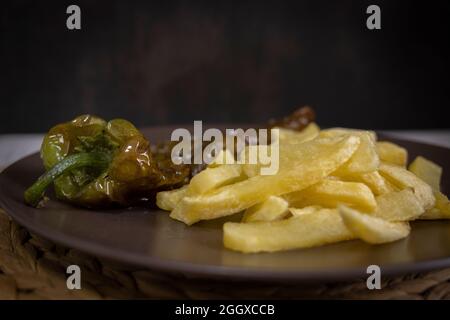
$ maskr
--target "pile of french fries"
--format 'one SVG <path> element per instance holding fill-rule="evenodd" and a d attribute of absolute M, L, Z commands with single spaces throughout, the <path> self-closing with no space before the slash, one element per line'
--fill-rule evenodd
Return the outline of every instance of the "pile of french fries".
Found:
<path fill-rule="evenodd" d="M 223 226 L 223 241 L 226 248 L 247 253 L 277 251 L 318 246 L 353 239 L 359 239 L 372 244 L 387 243 L 407 237 L 410 232 L 410 221 L 418 219 L 450 219 L 450 204 L 448 198 L 440 192 L 441 167 L 422 157 L 418 157 L 407 167 L 408 153 L 404 148 L 389 142 L 378 141 L 375 132 L 351 129 L 337 128 L 320 130 L 316 123 L 312 123 L 300 132 L 279 128 L 279 169 L 276 175 L 259 175 L 261 164 L 222 164 L 225 157 L 234 157 L 226 151 L 219 154 L 214 162 L 193 178 L 188 185 L 176 190 L 157 193 L 157 207 L 171 212 L 170 217 L 190 225 L 199 221 L 219 218 L 243 212 L 242 222 L 226 222 Z"/>

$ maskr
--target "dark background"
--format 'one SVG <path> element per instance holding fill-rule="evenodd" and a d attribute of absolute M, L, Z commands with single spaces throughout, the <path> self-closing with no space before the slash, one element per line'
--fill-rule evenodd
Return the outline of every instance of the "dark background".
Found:
<path fill-rule="evenodd" d="M 83 113 L 94 113 L 105 118 L 124 117 L 141 126 L 161 124 L 189 123 L 195 120 L 214 122 L 265 122 L 268 118 L 284 115 L 299 105 L 310 104 L 317 109 L 319 124 L 374 128 L 449 128 L 446 112 L 450 101 L 449 65 L 450 1 L 242 1 L 205 2 L 187 1 L 164 2 L 146 1 L 18 1 L 1 3 L 0 102 L 0 132 L 43 132 L 53 125 Z M 82 30 L 72 32 L 66 28 L 66 7 L 71 4 L 80 5 L 82 14 Z M 382 14 L 382 30 L 371 31 L 366 28 L 366 7 L 371 4 L 380 5 Z"/>

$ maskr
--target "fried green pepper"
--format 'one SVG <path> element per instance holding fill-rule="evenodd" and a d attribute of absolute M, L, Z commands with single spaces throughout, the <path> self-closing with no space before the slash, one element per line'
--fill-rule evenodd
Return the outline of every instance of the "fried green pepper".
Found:
<path fill-rule="evenodd" d="M 131 206 L 153 198 L 156 192 L 177 187 L 188 182 L 190 177 L 190 167 L 185 165 L 175 165 L 170 160 L 170 153 L 161 153 L 154 155 L 149 142 L 134 125 L 124 119 L 117 119 L 107 122 L 100 118 L 89 115 L 83 115 L 69 122 L 57 125 L 48 132 L 43 141 L 41 148 L 41 155 L 46 171 L 24 194 L 25 202 L 32 206 L 38 206 L 44 195 L 45 190 L 53 183 L 56 197 L 61 200 L 77 205 L 92 208 L 116 206 Z"/>

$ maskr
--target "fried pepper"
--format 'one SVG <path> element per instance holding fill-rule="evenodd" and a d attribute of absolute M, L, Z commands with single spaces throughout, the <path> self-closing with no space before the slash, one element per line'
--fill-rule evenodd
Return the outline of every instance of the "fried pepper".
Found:
<path fill-rule="evenodd" d="M 89 115 L 83 115 L 69 122 L 57 125 L 48 132 L 43 141 L 41 148 L 41 155 L 46 171 L 24 194 L 25 202 L 32 206 L 38 206 L 44 195 L 45 190 L 53 183 L 56 197 L 61 200 L 77 205 L 90 208 L 118 206 L 131 206 L 153 198 L 156 192 L 181 186 L 189 181 L 191 168 L 186 165 L 175 165 L 170 160 L 170 153 L 166 152 L 153 153 L 149 142 L 134 125 L 124 119 L 117 119 L 107 122 L 100 118 Z"/>

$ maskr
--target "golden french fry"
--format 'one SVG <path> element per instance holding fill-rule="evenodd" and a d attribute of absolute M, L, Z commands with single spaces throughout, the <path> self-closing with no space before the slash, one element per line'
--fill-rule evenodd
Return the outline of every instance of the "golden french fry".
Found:
<path fill-rule="evenodd" d="M 293 216 L 298 216 L 308 214 L 312 214 L 324 208 L 320 207 L 321 206 L 306 206 L 308 207 L 300 208 L 289 208 L 289 210 Z"/>
<path fill-rule="evenodd" d="M 446 196 L 440 192 L 435 192 L 435 194 L 436 202 L 434 207 L 428 210 L 422 215 L 421 215 L 419 219 L 427 220 L 434 219 L 432 220 L 439 219 L 450 219 L 450 202 L 447 196 Z"/>
<path fill-rule="evenodd" d="M 377 204 L 377 209 L 370 215 L 386 220 L 395 222 L 415 220 L 425 212 L 420 202 L 411 189 L 405 189 L 400 191 L 387 193 L 379 196 L 376 198 Z"/>
<path fill-rule="evenodd" d="M 376 143 L 376 149 L 381 161 L 405 167 L 407 163 L 408 153 L 406 149 L 396 144 L 390 142 L 384 141 L 380 141 Z"/>
<path fill-rule="evenodd" d="M 450 217 L 450 203 L 448 197 L 440 192 L 436 195 L 436 201 L 435 208 L 441 211 L 442 214 L 445 215 L 446 219 Z"/>
<path fill-rule="evenodd" d="M 239 156 L 239 159 L 245 163 L 242 163 L 242 168 L 243 172 L 246 176 L 250 178 L 259 175 L 261 171 L 261 167 L 265 165 L 260 162 L 261 159 L 259 155 L 263 154 L 267 155 L 271 155 L 271 145 L 250 145 L 246 146 Z"/>
<path fill-rule="evenodd" d="M 355 152 L 351 159 L 345 164 L 335 171 L 334 175 L 341 176 L 353 175 L 355 174 L 372 172 L 377 170 L 380 162 L 378 155 L 375 148 L 375 144 L 369 132 L 360 132 L 356 134 L 360 137 L 361 141 L 359 148 Z"/>
<path fill-rule="evenodd" d="M 432 187 L 436 191 L 440 191 L 440 184 L 442 172 L 442 167 L 429 160 L 428 160 L 423 157 L 419 156 L 409 165 L 409 170 Z"/>
<path fill-rule="evenodd" d="M 189 194 L 202 194 L 227 184 L 233 183 L 239 180 L 242 180 L 242 166 L 237 164 L 227 164 L 211 168 L 207 168 L 196 175 L 191 179 L 189 186 Z"/>
<path fill-rule="evenodd" d="M 425 210 L 432 208 L 434 206 L 435 198 L 432 189 L 429 185 L 419 178 L 413 173 L 400 166 L 385 163 L 381 162 L 379 170 L 380 174 L 396 186 L 401 189 L 412 188 L 415 195 L 418 199 Z"/>
<path fill-rule="evenodd" d="M 323 245 L 336 242 L 353 239 L 353 235 L 344 224 L 337 210 L 338 209 L 322 209 L 312 214 L 305 214 L 291 217 L 287 219 L 269 222 L 236 223 L 232 222 L 225 222 L 223 229 L 224 233 L 223 240 L 226 248 L 246 253 L 263 252 L 270 252 L 300 248 L 304 248 Z"/>
<path fill-rule="evenodd" d="M 344 204 L 370 212 L 376 209 L 377 204 L 374 196 L 371 190 L 365 184 L 356 182 L 346 182 L 342 181 L 325 179 L 318 183 L 301 191 L 298 191 L 284 195 L 284 197 L 289 203 L 291 207 L 301 207 L 313 205 L 319 205 L 325 207 L 334 208 L 341 204 Z"/>
<path fill-rule="evenodd" d="M 289 214 L 288 207 L 288 202 L 280 197 L 274 196 L 270 196 L 268 199 L 247 209 L 243 217 L 242 222 L 270 221 L 274 221 L 279 220 L 285 217 Z"/>
<path fill-rule="evenodd" d="M 291 192 L 304 189 L 320 181 L 349 159 L 358 147 L 361 140 L 356 136 L 348 136 L 325 139 L 316 139 L 296 145 L 280 146 L 279 169 L 278 173 L 274 175 L 259 175 L 218 189 L 203 195 L 184 197 L 171 213 L 171 217 L 189 225 L 201 220 L 212 219 L 233 214 L 244 210 L 273 195 L 278 196 Z"/>
<path fill-rule="evenodd" d="M 355 129 L 349 128 L 333 127 L 335 128 L 324 129 L 320 131 L 319 136 L 320 137 L 331 137 L 342 136 L 351 134 L 355 134 L 358 135 L 362 133 L 368 133 L 372 141 L 375 142 L 377 141 L 377 135 L 375 131 L 367 130 Z"/>
<path fill-rule="evenodd" d="M 435 205 L 433 208 L 427 210 L 419 219 L 450 219 L 450 204 L 449 199 L 445 195 L 440 192 L 440 184 L 442 172 L 442 168 L 438 165 L 431 161 L 419 156 L 413 161 L 409 167 L 410 171 L 417 175 L 421 179 L 430 185 L 434 191 L 434 195 L 436 200 Z"/>
<path fill-rule="evenodd" d="M 276 127 L 278 134 L 278 144 L 290 145 L 294 145 L 308 141 L 312 140 L 318 136 L 320 129 L 315 123 L 311 123 L 301 131 L 298 131 Z M 270 145 L 249 145 L 243 150 L 239 157 L 240 158 L 244 157 L 244 159 L 249 160 L 251 157 L 254 161 L 250 163 L 247 160 L 243 165 L 243 171 L 247 177 L 253 177 L 260 174 L 260 170 L 264 165 L 259 162 L 258 153 L 267 154 L 269 155 L 271 151 Z M 253 157 L 249 155 L 252 153 Z"/>
<path fill-rule="evenodd" d="M 306 126 L 303 130 L 299 131 L 292 130 L 283 128 L 276 128 L 279 129 L 279 143 L 282 144 L 282 143 L 295 144 L 304 142 L 309 141 L 315 138 L 319 135 L 320 129 L 316 123 L 312 122 Z"/>
<path fill-rule="evenodd" d="M 376 195 L 380 195 L 395 191 L 395 187 L 387 181 L 380 175 L 378 171 L 373 171 L 373 172 L 357 174 L 351 176 L 341 177 L 344 181 L 349 181 L 360 182 L 366 184 L 372 191 Z"/>
<path fill-rule="evenodd" d="M 357 237 L 369 243 L 378 244 L 391 242 L 399 240 L 408 236 L 410 232 L 410 225 L 406 222 L 391 222 L 359 212 L 344 206 L 340 206 L 339 211 L 346 227 Z"/>
<path fill-rule="evenodd" d="M 183 197 L 187 195 L 188 191 L 188 186 L 186 185 L 182 187 L 181 188 L 168 191 L 166 191 L 158 192 L 156 196 L 156 205 L 161 209 L 169 211 L 173 210 Z"/>

